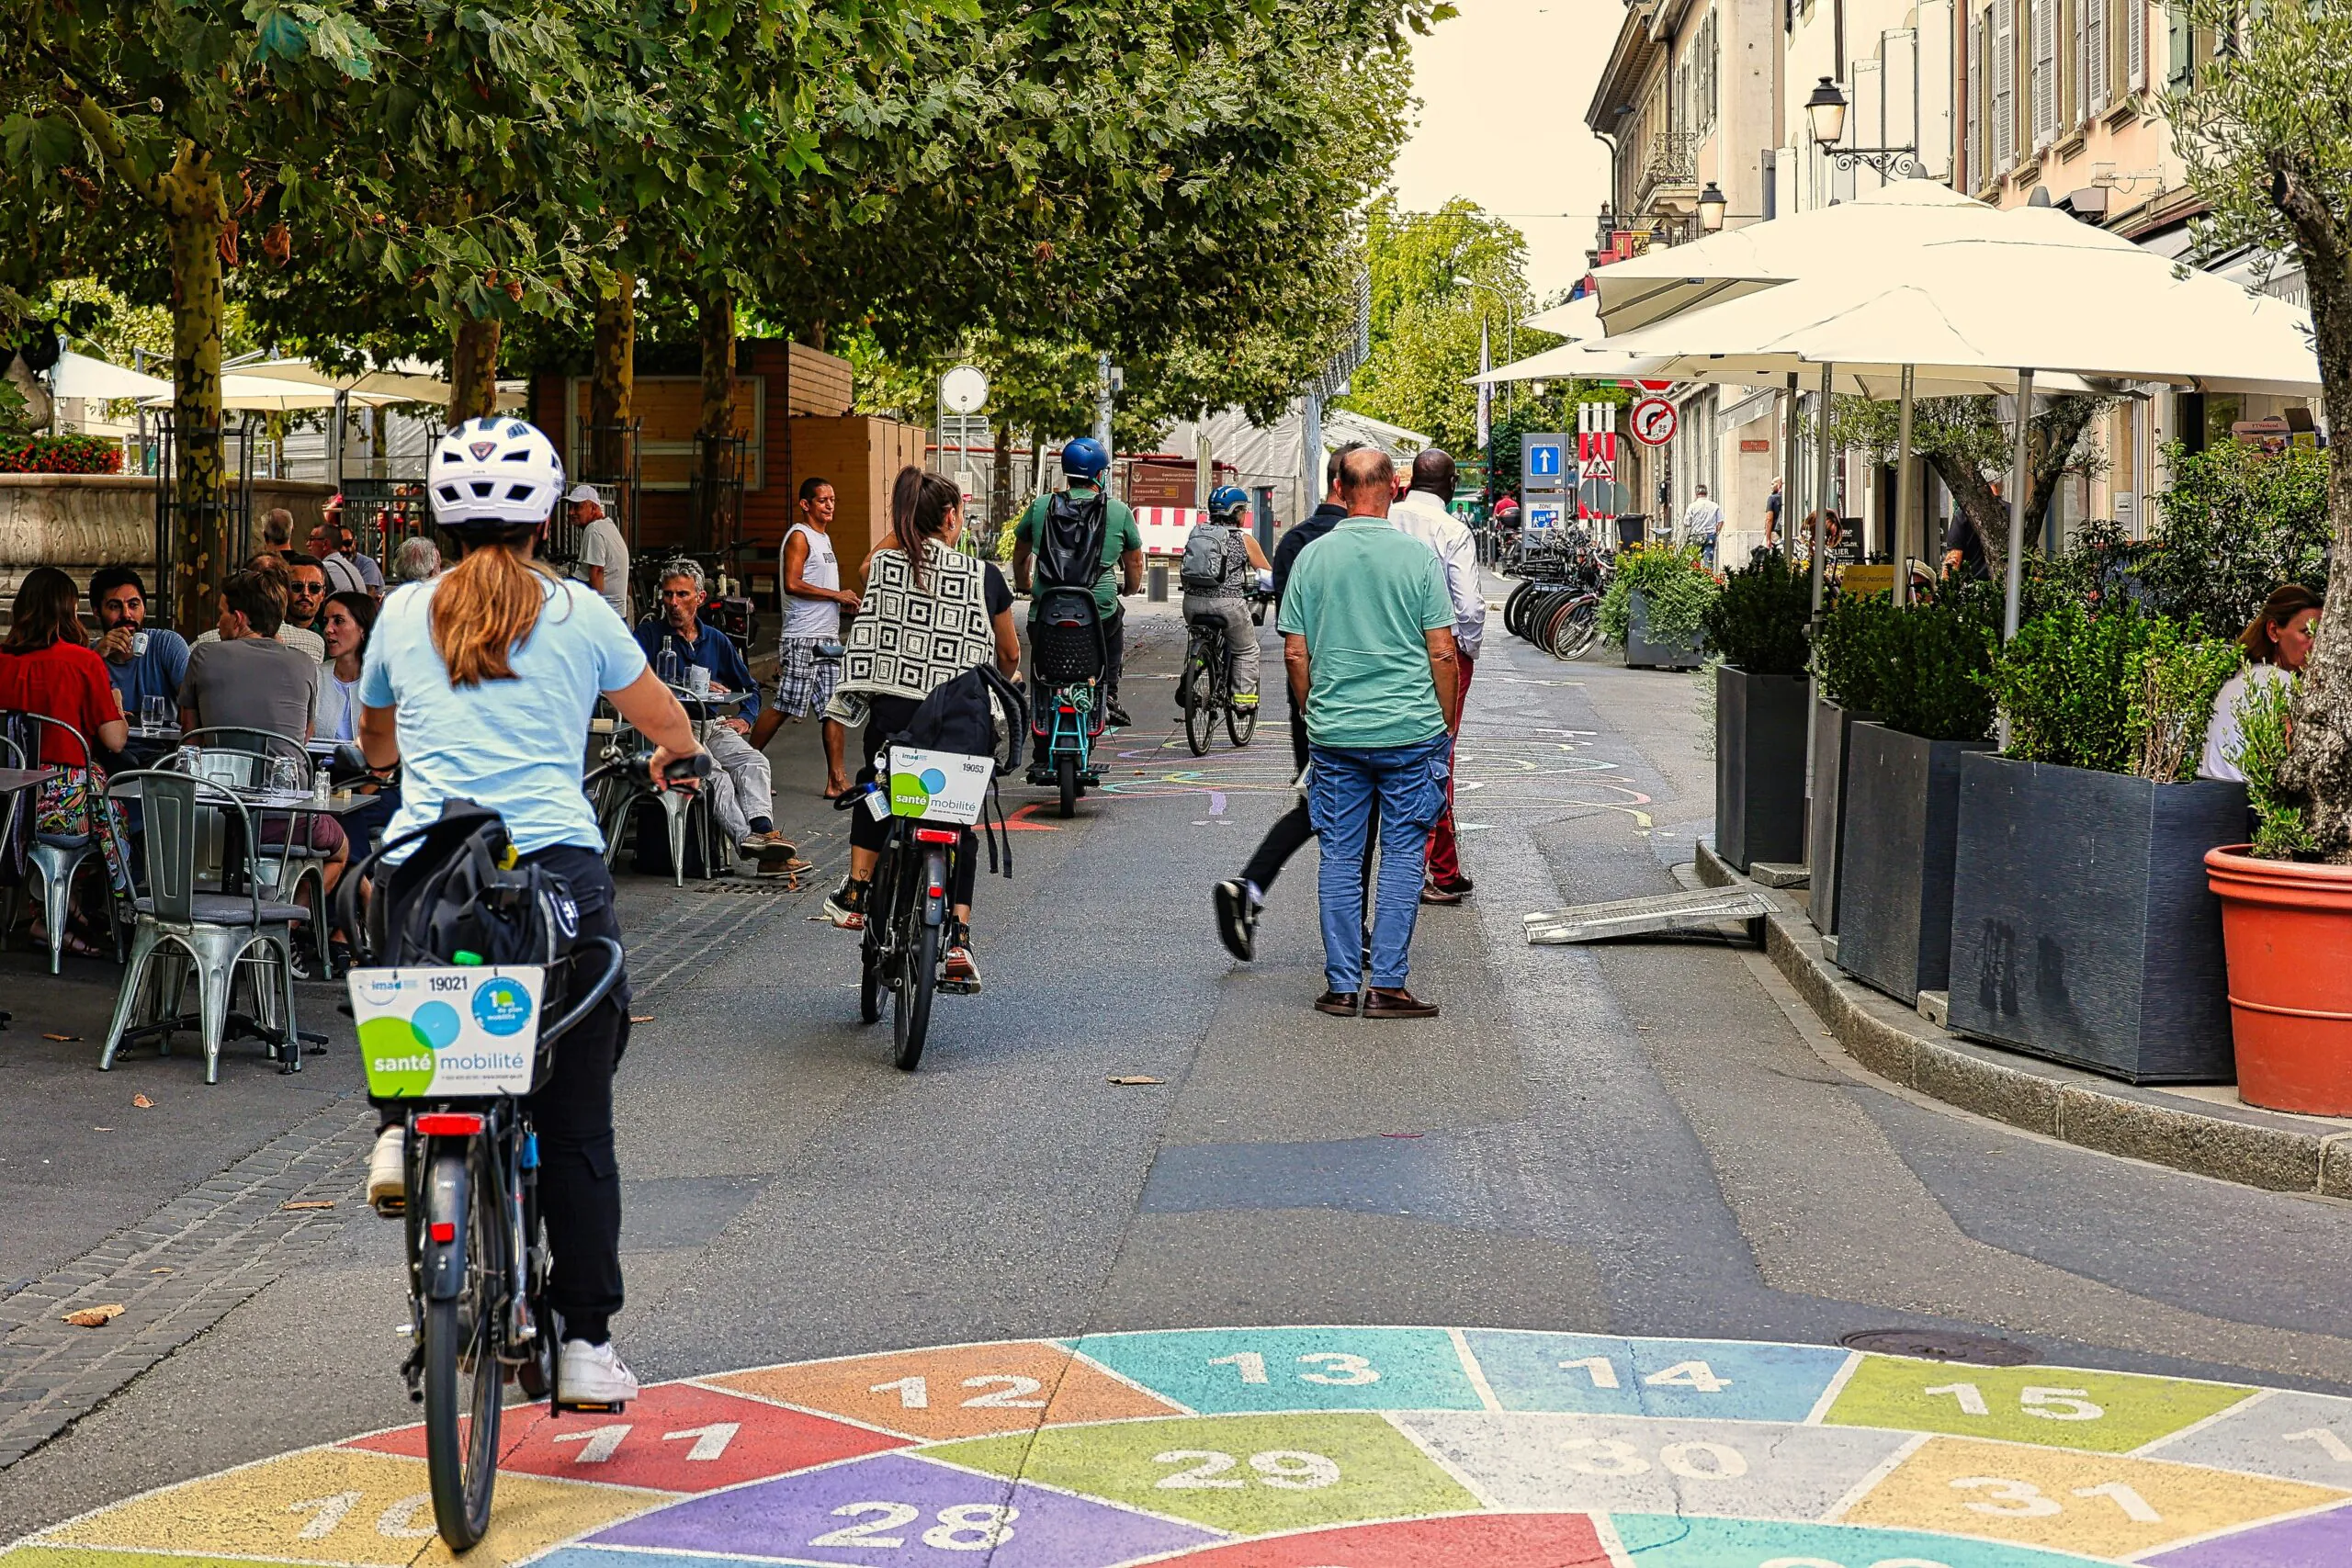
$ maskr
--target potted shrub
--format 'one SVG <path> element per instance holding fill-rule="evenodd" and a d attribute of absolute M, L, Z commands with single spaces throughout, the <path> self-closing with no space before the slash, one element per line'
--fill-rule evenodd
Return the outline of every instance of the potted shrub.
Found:
<path fill-rule="evenodd" d="M 2242 834 L 2245 787 L 2194 776 L 2215 692 L 2240 664 L 2240 649 L 2115 599 L 2094 615 L 2072 601 L 2025 625 L 1995 661 L 1990 681 L 2010 731 L 2006 750 L 1962 758 L 1950 968 L 1950 1022 L 1956 1030 L 2135 1082 L 2228 1081 L 2233 1068 L 2219 901 L 2205 886 L 2205 852 Z"/>
<path fill-rule="evenodd" d="M 1794 862 L 1804 853 L 1808 634 L 1811 588 L 1779 552 L 1760 552 L 1751 566 L 1731 572 L 1702 617 L 1705 643 L 1723 661 L 1716 668 L 1715 737 L 1716 784 L 1714 831 L 1717 850 L 1725 861 L 1744 874 L 1755 861 Z"/>
<path fill-rule="evenodd" d="M 2312 1114 L 2352 1116 L 2352 866 L 2322 862 L 2305 808 L 2279 778 L 2292 739 L 2296 687 L 2288 682 L 2253 684 L 2239 709 L 2243 747 L 2236 758 L 2256 825 L 2253 842 L 2211 849 L 2204 858 L 2208 883 L 2221 902 L 2233 1050 L 2240 1097 L 2251 1105 Z"/>
<path fill-rule="evenodd" d="M 1623 647 L 1629 668 L 1695 669 L 1702 662 L 1702 615 L 1722 587 L 1702 563 L 1698 548 L 1659 543 L 1621 551 L 1599 612 L 1601 634 Z"/>
<path fill-rule="evenodd" d="M 1878 690 L 1885 654 L 1859 645 L 1883 630 L 1883 619 L 1871 612 L 1852 610 L 1853 598 L 1835 590 L 1814 643 L 1815 672 L 1810 788 L 1804 856 L 1809 870 L 1807 908 L 1812 922 L 1824 936 L 1838 932 L 1838 872 L 1844 832 L 1846 765 L 1851 725 L 1878 717 Z"/>
<path fill-rule="evenodd" d="M 1996 640 L 1997 601 L 1984 592 L 1955 590 L 1904 608 L 1877 594 L 1839 601 L 1834 615 L 1849 622 L 1839 637 L 1825 637 L 1824 685 L 1849 698 L 1858 691 L 1871 693 L 1881 718 L 1850 726 L 1843 790 L 1844 829 L 1838 875 L 1838 964 L 1852 976 L 1911 1006 L 1922 990 L 1943 989 L 1948 974 L 1960 760 L 1964 752 L 1984 750 L 1995 710 L 1984 682 Z"/>

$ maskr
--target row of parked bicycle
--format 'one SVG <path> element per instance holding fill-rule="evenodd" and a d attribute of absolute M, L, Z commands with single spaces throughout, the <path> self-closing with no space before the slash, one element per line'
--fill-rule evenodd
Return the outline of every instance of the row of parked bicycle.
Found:
<path fill-rule="evenodd" d="M 1505 601 L 1504 618 L 1508 631 L 1565 660 L 1579 659 L 1599 638 L 1599 609 L 1611 570 L 1608 559 L 1580 533 L 1572 532 L 1544 549 L 1529 549 L 1521 556 L 1521 581 Z"/>

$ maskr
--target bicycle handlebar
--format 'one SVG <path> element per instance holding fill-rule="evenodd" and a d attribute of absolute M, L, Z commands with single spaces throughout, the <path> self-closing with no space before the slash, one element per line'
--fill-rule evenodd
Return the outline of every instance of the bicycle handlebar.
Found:
<path fill-rule="evenodd" d="M 608 776 L 619 774 L 639 784 L 653 784 L 650 764 L 652 757 L 649 754 L 615 760 L 588 773 L 582 779 L 583 787 Z M 698 751 L 691 755 L 673 759 L 664 771 L 664 783 L 685 783 L 708 778 L 714 771 L 715 763 L 707 751 Z"/>
<path fill-rule="evenodd" d="M 622 945 L 611 937 L 582 938 L 583 943 L 593 942 L 607 950 L 608 959 L 605 972 L 597 983 L 558 1022 L 541 1027 L 540 1044 L 545 1045 L 560 1038 L 583 1019 L 590 1010 L 608 996 L 623 973 L 626 958 Z"/>

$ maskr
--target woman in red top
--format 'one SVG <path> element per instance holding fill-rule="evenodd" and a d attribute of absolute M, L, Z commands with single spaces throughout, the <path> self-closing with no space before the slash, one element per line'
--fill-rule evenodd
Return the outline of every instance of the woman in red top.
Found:
<path fill-rule="evenodd" d="M 78 593 L 73 580 L 56 569 L 43 567 L 27 574 L 16 601 L 13 625 L 0 649 L 0 713 L 33 713 L 67 723 L 98 749 L 118 753 L 128 740 L 128 727 L 102 660 L 91 648 L 77 614 Z M 26 724 L 20 738 L 28 751 L 38 747 L 40 764 L 60 767 L 62 775 L 40 787 L 35 801 L 34 831 L 45 835 L 96 834 L 109 875 L 118 890 L 129 887 L 120 852 L 126 829 L 116 807 L 110 831 L 98 833 L 93 813 L 104 801 L 104 769 L 71 736 L 52 726 Z M 67 948 L 88 957 L 98 950 L 69 932 Z"/>

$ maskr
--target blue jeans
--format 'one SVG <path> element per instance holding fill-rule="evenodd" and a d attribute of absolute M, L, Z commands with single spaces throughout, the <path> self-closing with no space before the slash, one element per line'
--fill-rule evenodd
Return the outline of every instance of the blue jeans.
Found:
<path fill-rule="evenodd" d="M 1372 986 L 1386 990 L 1404 987 L 1424 875 L 1429 833 L 1443 808 L 1452 737 L 1442 732 L 1421 743 L 1388 749 L 1356 749 L 1312 745 L 1307 808 L 1320 841 L 1318 892 L 1329 989 L 1341 996 L 1363 989 L 1363 939 L 1365 892 L 1363 873 L 1366 841 L 1377 807 L 1381 841 L 1377 900 L 1372 940 Z"/>

